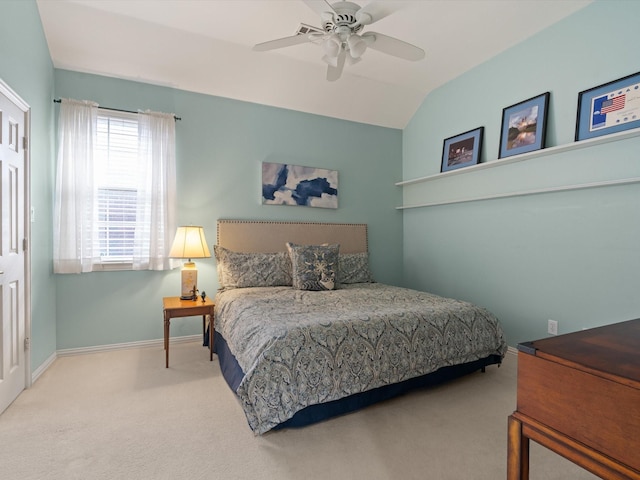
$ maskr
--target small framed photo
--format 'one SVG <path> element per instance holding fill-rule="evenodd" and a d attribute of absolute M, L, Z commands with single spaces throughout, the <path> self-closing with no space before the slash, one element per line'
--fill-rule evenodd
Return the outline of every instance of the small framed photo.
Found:
<path fill-rule="evenodd" d="M 575 139 L 577 141 L 640 127 L 640 72 L 619 79 L 581 92 L 578 97 L 578 103 Z"/>
<path fill-rule="evenodd" d="M 480 162 L 480 158 L 482 146 L 484 127 L 480 127 L 473 130 L 448 138 L 444 140 L 442 157 L 441 172 L 445 172 L 477 164 Z"/>
<path fill-rule="evenodd" d="M 546 127 L 550 93 L 547 92 L 503 109 L 499 154 L 498 159 L 545 148 Z"/>

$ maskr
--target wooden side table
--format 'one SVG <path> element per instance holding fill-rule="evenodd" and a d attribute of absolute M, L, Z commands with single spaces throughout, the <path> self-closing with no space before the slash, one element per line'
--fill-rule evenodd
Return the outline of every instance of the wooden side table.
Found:
<path fill-rule="evenodd" d="M 164 326 L 164 346 L 166 357 L 166 369 L 169 365 L 169 348 L 170 326 L 170 319 L 173 318 L 195 316 L 202 315 L 203 319 L 203 335 L 204 335 L 206 324 L 206 317 L 209 316 L 209 342 L 210 362 L 213 358 L 213 354 L 214 314 L 215 303 L 209 297 L 205 297 L 204 302 L 200 297 L 196 300 L 181 300 L 180 297 L 163 297 Z"/>

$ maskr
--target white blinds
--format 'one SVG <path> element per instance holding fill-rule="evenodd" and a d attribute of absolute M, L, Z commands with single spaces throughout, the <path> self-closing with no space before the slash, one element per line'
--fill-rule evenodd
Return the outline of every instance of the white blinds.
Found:
<path fill-rule="evenodd" d="M 97 210 L 97 234 L 94 247 L 99 254 L 103 262 L 131 262 L 133 256 L 138 196 L 136 188 L 139 173 L 138 146 L 138 122 L 135 114 L 110 114 L 108 115 L 97 114 L 97 134 L 94 152 L 95 166 L 94 170 L 97 199 L 95 203 Z"/>

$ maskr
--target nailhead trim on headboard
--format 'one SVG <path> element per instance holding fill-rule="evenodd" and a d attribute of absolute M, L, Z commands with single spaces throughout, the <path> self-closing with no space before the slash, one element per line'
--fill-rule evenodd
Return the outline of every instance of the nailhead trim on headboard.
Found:
<path fill-rule="evenodd" d="M 225 219 L 218 219 L 217 224 L 217 244 L 231 250 L 242 252 L 270 252 L 286 250 L 285 243 L 290 242 L 304 244 L 339 243 L 341 253 L 368 252 L 367 224 L 308 222 L 265 221 Z"/>

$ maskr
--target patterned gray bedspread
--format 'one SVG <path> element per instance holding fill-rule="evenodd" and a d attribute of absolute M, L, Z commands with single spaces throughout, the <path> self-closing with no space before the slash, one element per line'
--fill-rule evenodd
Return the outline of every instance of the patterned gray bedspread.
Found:
<path fill-rule="evenodd" d="M 345 285 L 334 291 L 304 291 L 286 287 L 263 287 L 231 289 L 217 293 L 215 327 L 224 338 L 245 374 L 236 392 L 240 400 L 250 426 L 255 433 L 261 434 L 290 418 L 298 411 L 310 405 L 322 403 L 429 373 L 446 366 L 469 362 L 494 354 L 503 356 L 507 348 L 499 321 L 487 310 L 466 302 L 440 297 L 432 294 L 375 283 Z"/>

